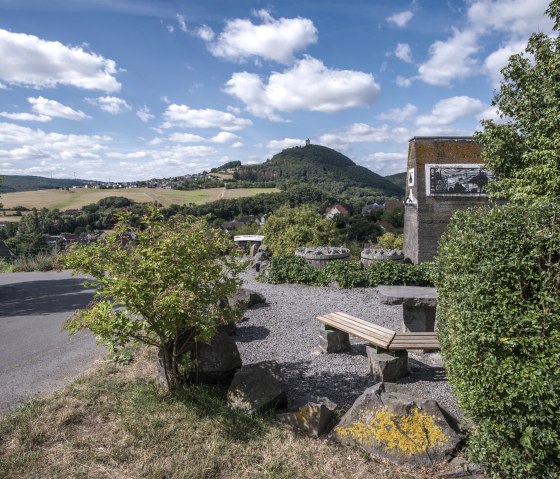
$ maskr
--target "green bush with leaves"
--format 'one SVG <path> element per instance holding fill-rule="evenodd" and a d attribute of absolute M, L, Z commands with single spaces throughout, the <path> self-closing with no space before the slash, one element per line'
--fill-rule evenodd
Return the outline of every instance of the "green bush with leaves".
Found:
<path fill-rule="evenodd" d="M 323 285 L 328 285 L 334 282 L 338 282 L 339 286 L 343 288 L 351 288 L 365 285 L 365 274 L 359 262 L 353 261 L 334 260 L 327 263 L 325 268 L 319 271 L 318 282 Z"/>
<path fill-rule="evenodd" d="M 293 255 L 279 255 L 272 258 L 270 263 L 260 276 L 259 279 L 272 284 L 283 284 L 285 283 L 315 285 L 318 281 L 318 270 L 314 269 L 303 257 L 297 256 Z"/>
<path fill-rule="evenodd" d="M 278 255 L 293 254 L 297 247 L 329 245 L 337 236 L 336 227 L 334 221 L 323 217 L 312 206 L 303 206 L 297 208 L 281 207 L 266 220 L 262 230 L 265 237 L 265 242 L 270 249 L 273 255 Z"/>
<path fill-rule="evenodd" d="M 398 285 L 421 286 L 433 286 L 432 273 L 433 266 L 429 263 L 419 264 L 399 263 L 387 260 L 385 261 L 373 261 L 365 273 L 366 284 L 371 287 L 379 285 Z"/>
<path fill-rule="evenodd" d="M 437 271 L 439 336 L 448 376 L 461 408 L 474 425 L 468 444 L 472 459 L 486 467 L 491 478 L 560 478 L 560 205 L 554 204 L 535 206 L 508 205 L 456 213 L 441 240 L 436 261 Z"/>
<path fill-rule="evenodd" d="M 96 294 L 88 309 L 76 313 L 65 326 L 71 333 L 88 328 L 98 338 L 116 351 L 134 341 L 157 347 L 162 354 L 162 362 L 169 387 L 176 387 L 184 383 L 196 357 L 189 359 L 182 349 L 195 342 L 207 342 L 213 337 L 219 325 L 234 321 L 242 311 L 220 301 L 238 288 L 241 282 L 236 276 L 246 267 L 232 250 L 230 237 L 219 230 L 210 228 L 204 220 L 191 217 L 177 217 L 164 222 L 156 209 L 152 209 L 149 214 L 141 218 L 139 227 L 131 226 L 131 215 L 124 215 L 116 225 L 114 234 L 89 245 L 76 245 L 64 260 L 66 267 L 89 275 L 95 279 Z M 182 342 L 187 337 L 187 346 Z"/>

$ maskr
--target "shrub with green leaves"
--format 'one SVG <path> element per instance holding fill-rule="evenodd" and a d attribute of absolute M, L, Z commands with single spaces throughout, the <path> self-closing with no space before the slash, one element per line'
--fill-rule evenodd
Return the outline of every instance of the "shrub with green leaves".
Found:
<path fill-rule="evenodd" d="M 433 265 L 430 263 L 416 264 L 402 263 L 386 260 L 387 261 L 374 261 L 367 269 L 365 273 L 365 281 L 368 286 L 373 287 L 379 285 L 397 285 L 420 286 L 433 286 L 432 275 Z"/>
<path fill-rule="evenodd" d="M 318 271 L 309 265 L 303 257 L 288 254 L 273 257 L 270 263 L 263 273 L 260 277 L 261 280 L 273 284 L 282 284 L 286 283 L 314 285 L 317 283 L 318 275 Z"/>
<path fill-rule="evenodd" d="M 365 285 L 365 274 L 359 262 L 355 261 L 350 261 L 334 260 L 329 262 L 328 262 L 325 268 L 319 271 L 318 280 L 320 284 L 327 285 L 334 282 L 338 282 L 339 286 L 343 288 L 351 288 Z"/>
<path fill-rule="evenodd" d="M 456 213 L 441 240 L 436 261 L 437 271 L 439 336 L 448 376 L 461 408 L 474 425 L 468 446 L 473 459 L 486 467 L 491 477 L 508 478 L 556 478 L 560 476 L 560 204 L 523 206 L 508 205 Z"/>

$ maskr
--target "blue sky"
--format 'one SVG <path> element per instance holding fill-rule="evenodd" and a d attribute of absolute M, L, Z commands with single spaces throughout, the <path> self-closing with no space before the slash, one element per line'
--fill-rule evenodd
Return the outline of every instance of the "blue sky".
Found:
<path fill-rule="evenodd" d="M 397 0 L 291 1 L 268 2 L 241 0 L 0 0 L 0 173 L 122 181 L 181 175 L 206 170 L 232 160 L 259 164 L 286 147 L 304 144 L 305 139 L 340 150 L 356 162 L 382 175 L 405 171 L 408 138 L 423 135 L 470 135 L 476 130 L 481 118 L 495 118 L 490 102 L 509 54 L 520 52 L 533 31 L 551 32 L 551 21 L 544 14 L 549 0 Z"/>

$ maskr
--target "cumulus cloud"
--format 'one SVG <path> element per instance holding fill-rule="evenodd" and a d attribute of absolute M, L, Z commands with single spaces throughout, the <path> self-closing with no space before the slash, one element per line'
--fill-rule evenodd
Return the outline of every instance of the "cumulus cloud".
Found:
<path fill-rule="evenodd" d="M 409 78 L 403 77 L 399 75 L 399 76 L 396 77 L 395 82 L 398 85 L 396 86 L 407 88 L 411 86 L 414 78 Z"/>
<path fill-rule="evenodd" d="M 383 125 L 379 127 L 372 126 L 364 123 L 356 123 L 351 125 L 347 128 L 339 132 L 333 132 L 324 134 L 319 138 L 319 142 L 332 147 L 344 149 L 349 145 L 354 143 L 371 142 L 394 142 L 398 143 L 407 141 L 410 136 L 409 129 L 402 127 L 391 127 L 388 125 Z"/>
<path fill-rule="evenodd" d="M 246 72 L 234 73 L 231 79 L 225 84 L 225 91 L 239 99 L 246 105 L 246 109 L 256 116 L 268 118 L 274 120 L 280 119 L 276 112 L 285 112 L 297 110 L 306 110 L 324 112 L 335 112 L 345 109 L 370 104 L 377 98 L 380 88 L 371 74 L 355 71 L 329 69 L 320 60 L 307 56 L 282 73 L 274 72 L 270 76 L 266 84 L 259 75 Z"/>
<path fill-rule="evenodd" d="M 59 42 L 43 40 L 35 36 L 22 33 L 14 33 L 0 28 L 0 80 L 8 84 L 40 88 L 55 87 L 59 85 L 67 85 L 85 89 L 90 89 L 114 92 L 120 90 L 121 85 L 115 77 L 118 70 L 115 62 L 95 53 L 86 51 L 81 47 L 66 46 Z"/>
<path fill-rule="evenodd" d="M 201 142 L 205 141 L 205 138 L 199 135 L 188 133 L 174 133 L 169 136 L 169 140 L 174 142 L 183 143 L 194 143 Z M 158 139 L 158 143 L 161 143 L 162 139 Z M 152 144 L 157 144 L 153 141 L 152 139 Z"/>
<path fill-rule="evenodd" d="M 232 142 L 239 140 L 240 138 L 239 136 L 227 131 L 223 131 L 218 133 L 218 134 L 211 138 L 211 141 L 215 143 L 222 143 L 220 144 Z"/>
<path fill-rule="evenodd" d="M 11 120 L 20 121 L 31 121 L 46 122 L 51 121 L 52 117 L 44 115 L 40 115 L 24 112 L 17 112 L 13 113 L 5 112 L 0 112 L 0 116 Z"/>
<path fill-rule="evenodd" d="M 301 146 L 305 145 L 305 140 L 301 139 L 286 138 L 279 140 L 272 140 L 266 145 L 269 150 L 278 151 L 297 146 Z"/>
<path fill-rule="evenodd" d="M 176 18 L 179 25 L 180 30 L 185 33 L 187 32 L 187 28 L 185 19 L 184 15 L 178 14 L 176 14 Z"/>
<path fill-rule="evenodd" d="M 477 35 L 474 31 L 468 30 L 463 31 L 455 30 L 453 36 L 446 41 L 436 41 L 429 48 L 430 59 L 418 68 L 419 78 L 428 84 L 445 86 L 450 85 L 452 81 L 458 78 L 463 79 L 476 73 L 475 69 L 476 63 L 472 56 L 478 51 Z"/>
<path fill-rule="evenodd" d="M 211 27 L 210 27 L 206 25 L 201 25 L 195 30 L 194 34 L 198 37 L 207 42 L 209 42 L 213 40 L 215 36 L 215 34 Z"/>
<path fill-rule="evenodd" d="M 106 97 L 91 98 L 87 98 L 86 101 L 91 104 L 97 106 L 102 110 L 111 114 L 118 114 L 123 112 L 126 110 L 132 110 L 131 106 L 124 100 L 120 98 L 112 96 L 104 96 Z"/>
<path fill-rule="evenodd" d="M 388 175 L 404 171 L 406 168 L 406 163 L 408 155 L 406 150 L 401 152 L 376 152 L 362 159 L 358 159 L 360 164 L 364 164 L 374 171 L 378 172 L 382 172 L 383 175 Z"/>
<path fill-rule="evenodd" d="M 267 10 L 260 10 L 254 14 L 263 22 L 259 24 L 253 24 L 249 19 L 235 19 L 227 21 L 225 29 L 218 37 L 215 43 L 209 44 L 209 49 L 214 56 L 237 62 L 242 62 L 252 57 L 275 61 L 284 64 L 289 64 L 294 60 L 294 52 L 305 49 L 309 44 L 317 42 L 317 31 L 312 21 L 303 17 L 274 19 Z"/>
<path fill-rule="evenodd" d="M 394 108 L 382 113 L 377 115 L 377 119 L 384 121 L 392 121 L 398 123 L 404 122 L 408 120 L 417 113 L 417 108 L 415 105 L 408 103 L 402 108 Z"/>
<path fill-rule="evenodd" d="M 413 60 L 410 45 L 406 43 L 398 43 L 394 53 L 396 57 L 407 63 L 413 63 Z"/>
<path fill-rule="evenodd" d="M 466 96 L 454 96 L 437 102 L 429 115 L 422 115 L 417 117 L 416 122 L 417 126 L 442 126 L 449 125 L 461 118 L 474 116 L 478 115 L 487 109 L 487 105 L 477 99 Z"/>
<path fill-rule="evenodd" d="M 386 18 L 387 22 L 401 28 L 405 26 L 413 17 L 413 12 L 409 10 L 396 13 L 391 16 Z"/>
<path fill-rule="evenodd" d="M 49 99 L 40 96 L 38 97 L 30 97 L 26 99 L 31 105 L 34 112 L 39 115 L 47 116 L 53 118 L 62 118 L 72 120 L 81 120 L 90 117 L 80 110 L 75 110 L 55 100 Z"/>
<path fill-rule="evenodd" d="M 502 78 L 501 70 L 507 65 L 510 56 L 521 52 L 525 49 L 527 41 L 519 41 L 517 42 L 512 42 L 502 46 L 487 57 L 484 62 L 484 68 L 491 80 L 493 85 L 497 88 Z"/>
<path fill-rule="evenodd" d="M 170 104 L 164 114 L 165 121 L 161 128 L 181 127 L 190 128 L 219 128 L 226 131 L 233 131 L 240 130 L 252 124 L 251 120 L 238 117 L 230 113 L 213 109 L 192 109 L 185 105 Z"/>
<path fill-rule="evenodd" d="M 143 107 L 138 110 L 137 110 L 136 114 L 140 119 L 143 122 L 147 122 L 151 119 L 154 118 L 154 115 L 150 113 L 150 109 L 146 106 L 143 106 Z"/>

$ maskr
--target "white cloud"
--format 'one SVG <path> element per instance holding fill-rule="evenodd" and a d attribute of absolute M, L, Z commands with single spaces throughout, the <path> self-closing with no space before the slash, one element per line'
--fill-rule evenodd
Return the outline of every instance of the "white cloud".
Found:
<path fill-rule="evenodd" d="M 206 25 L 201 25 L 194 32 L 196 36 L 207 42 L 209 42 L 213 40 L 215 36 L 213 29 Z"/>
<path fill-rule="evenodd" d="M 377 127 L 362 123 L 354 123 L 343 131 L 324 134 L 319 138 L 319 143 L 328 145 L 337 149 L 339 148 L 344 149 L 353 143 L 372 142 L 406 142 L 411 136 L 409 130 L 403 127 L 391 127 L 388 125 L 384 125 Z"/>
<path fill-rule="evenodd" d="M 368 105 L 375 100 L 380 90 L 378 85 L 371 74 L 355 71 L 329 69 L 319 60 L 306 56 L 291 68 L 286 70 L 282 73 L 273 72 L 265 85 L 260 76 L 248 72 L 234 73 L 231 79 L 226 83 L 225 91 L 241 100 L 246 106 L 247 110 L 259 117 L 264 117 L 274 120 L 280 120 L 275 111 L 285 112 L 297 110 L 306 110 L 324 112 L 334 112 L 353 107 Z"/>
<path fill-rule="evenodd" d="M 114 76 L 118 70 L 115 62 L 95 53 L 86 51 L 81 47 L 66 46 L 59 42 L 43 40 L 35 36 L 22 33 L 13 33 L 0 28 L 0 79 L 9 84 L 41 88 L 54 87 L 58 85 L 68 85 L 84 89 L 93 89 L 114 92 L 120 90 L 121 85 Z"/>
<path fill-rule="evenodd" d="M 238 117 L 230 113 L 213 109 L 192 109 L 185 105 L 170 104 L 164 114 L 166 121 L 161 128 L 170 128 L 174 126 L 189 128 L 218 128 L 228 131 L 234 131 L 242 129 L 252 124 L 251 120 Z"/>
<path fill-rule="evenodd" d="M 240 139 L 240 137 L 239 136 L 232 133 L 230 132 L 222 131 L 218 133 L 218 134 L 211 138 L 210 142 L 211 141 L 215 143 L 227 143 L 236 141 Z"/>
<path fill-rule="evenodd" d="M 394 52 L 395 56 L 405 62 L 409 63 L 413 63 L 413 60 L 410 45 L 406 43 L 398 43 L 396 48 Z"/>
<path fill-rule="evenodd" d="M 434 106 L 430 115 L 422 115 L 417 117 L 416 122 L 417 126 L 444 126 L 449 125 L 461 118 L 474 116 L 478 115 L 487 109 L 487 105 L 477 99 L 466 96 L 456 96 L 438 101 Z"/>
<path fill-rule="evenodd" d="M 412 84 L 413 78 L 406 78 L 399 75 L 399 76 L 396 77 L 395 82 L 398 85 L 396 86 L 407 88 L 411 86 Z"/>
<path fill-rule="evenodd" d="M 370 169 L 386 176 L 395 173 L 406 171 L 406 164 L 408 155 L 406 151 L 401 152 L 377 152 L 357 161 L 361 164 L 366 164 Z"/>
<path fill-rule="evenodd" d="M 106 97 L 91 98 L 87 98 L 86 101 L 91 104 L 97 106 L 102 110 L 111 114 L 118 114 L 123 112 L 126 110 L 131 110 L 131 106 L 124 100 L 120 98 L 112 96 L 104 96 Z"/>
<path fill-rule="evenodd" d="M 526 48 L 526 41 L 516 42 L 508 43 L 492 53 L 485 59 L 484 68 L 491 80 L 493 85 L 497 88 L 502 78 L 501 70 L 507 65 L 510 56 L 521 52 Z"/>
<path fill-rule="evenodd" d="M 408 103 L 402 108 L 394 108 L 382 113 L 377 115 L 377 119 L 384 121 L 391 121 L 399 123 L 405 122 L 417 113 L 417 108 L 415 105 Z"/>
<path fill-rule="evenodd" d="M 284 64 L 292 63 L 295 52 L 304 49 L 308 45 L 317 41 L 317 31 L 312 21 L 308 19 L 300 17 L 289 19 L 285 18 L 275 19 L 265 10 L 260 10 L 254 14 L 261 19 L 262 23 L 257 26 L 247 19 L 235 19 L 227 21 L 225 29 L 218 37 L 215 43 L 209 45 L 211 53 L 215 56 L 238 62 L 242 62 L 252 57 L 262 58 L 268 60 L 272 60 Z"/>
<path fill-rule="evenodd" d="M 179 25 L 180 30 L 185 33 L 187 32 L 187 28 L 185 19 L 184 15 L 178 14 L 176 14 L 176 18 Z"/>
<path fill-rule="evenodd" d="M 395 25 L 401 28 L 405 26 L 412 18 L 414 14 L 409 10 L 396 13 L 391 16 L 386 18 L 387 22 Z"/>
<path fill-rule="evenodd" d="M 301 146 L 305 145 L 305 140 L 301 139 L 285 138 L 281 140 L 272 140 L 266 145 L 269 150 L 278 151 L 297 146 Z"/>
<path fill-rule="evenodd" d="M 55 100 L 48 99 L 41 96 L 37 97 L 28 97 L 27 100 L 32 106 L 32 110 L 39 115 L 44 115 L 53 118 L 62 118 L 72 120 L 81 120 L 89 117 L 82 111 L 73 109 Z"/>
<path fill-rule="evenodd" d="M 463 31 L 455 30 L 453 36 L 449 39 L 445 41 L 437 41 L 432 44 L 429 49 L 430 57 L 428 61 L 421 65 L 418 70 L 419 78 L 428 84 L 445 86 L 450 85 L 452 81 L 458 78 L 463 79 L 476 73 L 476 63 L 472 56 L 478 51 L 477 36 L 474 31 L 468 30 Z"/>
<path fill-rule="evenodd" d="M 245 145 L 241 142 L 236 142 L 231 145 L 231 148 L 240 148 L 244 146 Z"/>
<path fill-rule="evenodd" d="M 188 133 L 173 133 L 169 138 L 170 141 L 181 143 L 194 143 L 201 142 L 205 141 L 205 138 L 199 135 Z M 161 143 L 161 139 L 160 141 L 157 143 Z"/>
<path fill-rule="evenodd" d="M 31 121 L 46 122 L 51 121 L 52 118 L 50 116 L 33 114 L 32 113 L 22 112 L 16 113 L 0 112 L 0 116 L 11 120 L 20 121 Z"/>
<path fill-rule="evenodd" d="M 167 29 L 169 33 L 174 33 L 175 29 L 172 25 L 166 25 L 166 29 Z"/>
<path fill-rule="evenodd" d="M 139 117 L 142 122 L 147 122 L 151 119 L 154 118 L 154 115 L 150 113 L 150 109 L 146 106 L 143 106 L 143 107 L 136 111 L 136 115 Z"/>

